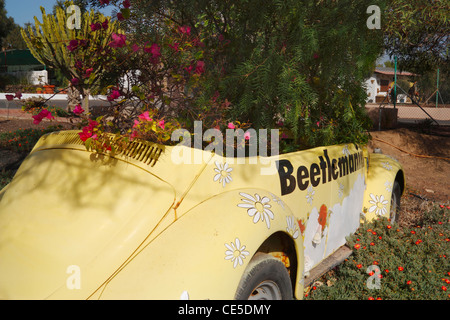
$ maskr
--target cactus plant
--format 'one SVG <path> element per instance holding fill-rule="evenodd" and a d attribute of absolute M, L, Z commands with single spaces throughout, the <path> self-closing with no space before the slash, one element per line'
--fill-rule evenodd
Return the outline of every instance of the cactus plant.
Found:
<path fill-rule="evenodd" d="M 42 18 L 42 22 L 36 17 L 34 17 L 35 25 L 35 30 L 30 26 L 26 29 L 21 28 L 21 33 L 23 38 L 34 57 L 43 64 L 55 69 L 59 69 L 64 76 L 70 81 L 72 79 L 79 79 L 75 84 L 73 81 L 71 85 L 77 90 L 69 90 L 81 93 L 83 100 L 83 109 L 89 111 L 89 94 L 92 89 L 97 89 L 109 66 L 108 59 L 114 59 L 107 54 L 104 54 L 108 48 L 108 44 L 111 40 L 111 34 L 119 31 L 118 23 L 93 10 L 84 12 L 81 18 L 81 23 L 80 28 L 69 28 L 67 22 L 70 17 L 65 10 L 60 7 L 56 8 L 56 14 L 46 14 L 45 9 L 41 6 Z M 71 50 L 70 44 L 74 41 L 82 41 L 85 45 L 75 50 Z M 100 22 L 104 22 L 108 20 L 99 31 L 93 31 L 91 25 Z"/>

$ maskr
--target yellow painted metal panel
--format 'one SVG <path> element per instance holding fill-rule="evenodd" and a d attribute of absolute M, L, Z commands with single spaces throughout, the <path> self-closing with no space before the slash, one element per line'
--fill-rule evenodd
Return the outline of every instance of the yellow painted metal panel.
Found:
<path fill-rule="evenodd" d="M 377 155 L 368 155 L 367 150 L 352 144 L 323 147 L 268 158 L 252 157 L 237 158 L 221 157 L 205 151 L 184 147 L 167 147 L 136 141 L 122 152 L 107 156 L 86 151 L 76 132 L 69 131 L 47 135 L 41 139 L 24 162 L 9 186 L 0 192 L 0 298 L 61 299 L 175 299 L 188 296 L 193 299 L 232 299 L 246 266 L 263 242 L 273 235 L 286 235 L 296 252 L 297 274 L 293 274 L 296 298 L 302 298 L 304 274 L 343 245 L 346 237 L 358 228 L 361 214 L 368 210 L 372 193 L 391 199 L 385 181 L 392 183 L 401 167 L 396 161 Z"/>

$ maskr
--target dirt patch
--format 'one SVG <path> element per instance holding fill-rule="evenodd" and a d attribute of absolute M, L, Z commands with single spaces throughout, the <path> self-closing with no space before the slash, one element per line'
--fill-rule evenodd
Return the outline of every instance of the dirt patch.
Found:
<path fill-rule="evenodd" d="M 442 203 L 448 203 L 450 199 L 450 185 L 449 181 L 450 165 L 450 128 L 446 127 L 439 127 L 435 128 L 428 133 L 423 133 L 414 128 L 408 128 L 404 127 L 392 130 L 378 131 L 371 132 L 372 140 L 369 144 L 369 150 L 373 151 L 376 148 L 380 148 L 384 154 L 390 155 L 398 160 L 403 166 L 406 178 L 407 190 L 408 194 L 417 196 Z"/>
<path fill-rule="evenodd" d="M 58 120 L 52 121 L 44 119 L 42 122 L 37 125 L 33 123 L 33 119 L 29 118 L 22 119 L 12 118 L 0 117 L 0 132 L 5 132 L 14 131 L 20 129 L 26 129 L 30 128 L 37 129 L 44 129 L 50 126 L 56 126 L 61 125 L 65 129 L 70 129 L 75 127 L 65 119 L 63 120 Z"/>

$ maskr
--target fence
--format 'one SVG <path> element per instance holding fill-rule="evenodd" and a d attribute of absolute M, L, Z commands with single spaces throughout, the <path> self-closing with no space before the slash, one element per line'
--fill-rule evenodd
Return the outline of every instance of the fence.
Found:
<path fill-rule="evenodd" d="M 387 94 L 384 100 L 379 104 L 369 104 L 365 106 L 374 123 L 374 128 L 379 130 L 383 128 L 393 128 L 399 123 L 417 124 L 424 123 L 435 125 L 450 126 L 450 103 L 445 104 L 443 99 L 437 101 L 441 103 L 433 103 L 430 99 L 431 97 L 424 101 L 418 101 L 417 97 L 412 95 L 397 85 L 397 97 L 395 105 Z"/>

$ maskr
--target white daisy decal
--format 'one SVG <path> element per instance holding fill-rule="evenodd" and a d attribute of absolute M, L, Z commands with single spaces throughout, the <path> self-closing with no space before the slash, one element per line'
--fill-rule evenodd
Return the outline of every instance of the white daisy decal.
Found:
<path fill-rule="evenodd" d="M 286 219 L 287 223 L 287 227 L 286 229 L 289 234 L 291 234 L 294 239 L 297 239 L 299 234 L 299 230 L 298 230 L 296 221 L 295 217 L 291 216 L 287 216 Z"/>
<path fill-rule="evenodd" d="M 350 152 L 348 148 L 349 148 L 348 145 L 345 145 L 343 148 L 342 152 L 344 156 L 349 156 L 350 154 Z"/>
<path fill-rule="evenodd" d="M 339 199 L 340 198 L 344 197 L 343 196 L 344 186 L 341 182 L 339 185 L 338 192 Z"/>
<path fill-rule="evenodd" d="M 307 189 L 307 192 L 306 199 L 309 204 L 312 204 L 314 197 L 315 191 L 314 191 L 312 186 L 310 184 Z"/>
<path fill-rule="evenodd" d="M 280 205 L 284 210 L 285 208 L 284 203 L 280 198 L 275 195 L 271 193 L 270 194 L 271 196 L 273 201 Z"/>
<path fill-rule="evenodd" d="M 235 241 L 225 245 L 227 249 L 225 252 L 225 260 L 229 260 L 233 263 L 233 267 L 236 268 L 238 264 L 243 266 L 243 259 L 245 259 L 250 253 L 244 249 L 247 247 L 245 245 L 241 246 L 240 240 L 236 237 Z"/>
<path fill-rule="evenodd" d="M 265 196 L 261 197 L 260 195 L 256 194 L 254 196 L 241 192 L 239 194 L 243 197 L 242 201 L 244 202 L 237 205 L 237 206 L 242 208 L 246 208 L 249 216 L 253 217 L 253 223 L 258 223 L 258 221 L 265 221 L 266 225 L 269 230 L 270 227 L 270 219 L 274 219 L 274 213 L 270 210 L 271 206 L 269 203 L 270 199 Z"/>
<path fill-rule="evenodd" d="M 216 173 L 213 179 L 215 182 L 219 181 L 222 185 L 224 188 L 226 184 L 232 182 L 231 171 L 234 170 L 230 167 L 229 167 L 228 163 L 220 163 L 217 161 L 215 161 L 216 168 L 213 169 Z"/>
<path fill-rule="evenodd" d="M 382 162 L 382 167 L 389 171 L 392 170 L 392 166 L 387 160 L 386 162 Z"/>
<path fill-rule="evenodd" d="M 386 181 L 384 185 L 385 185 L 385 188 L 387 192 L 391 193 L 392 191 L 393 186 L 391 182 L 387 181 Z"/>
<path fill-rule="evenodd" d="M 386 206 L 388 203 L 388 201 L 384 199 L 384 196 L 382 195 L 378 196 L 376 195 L 370 194 L 371 200 L 369 200 L 369 203 L 373 205 L 369 208 L 369 212 L 371 213 L 374 212 L 378 215 L 386 215 L 387 211 Z"/>

